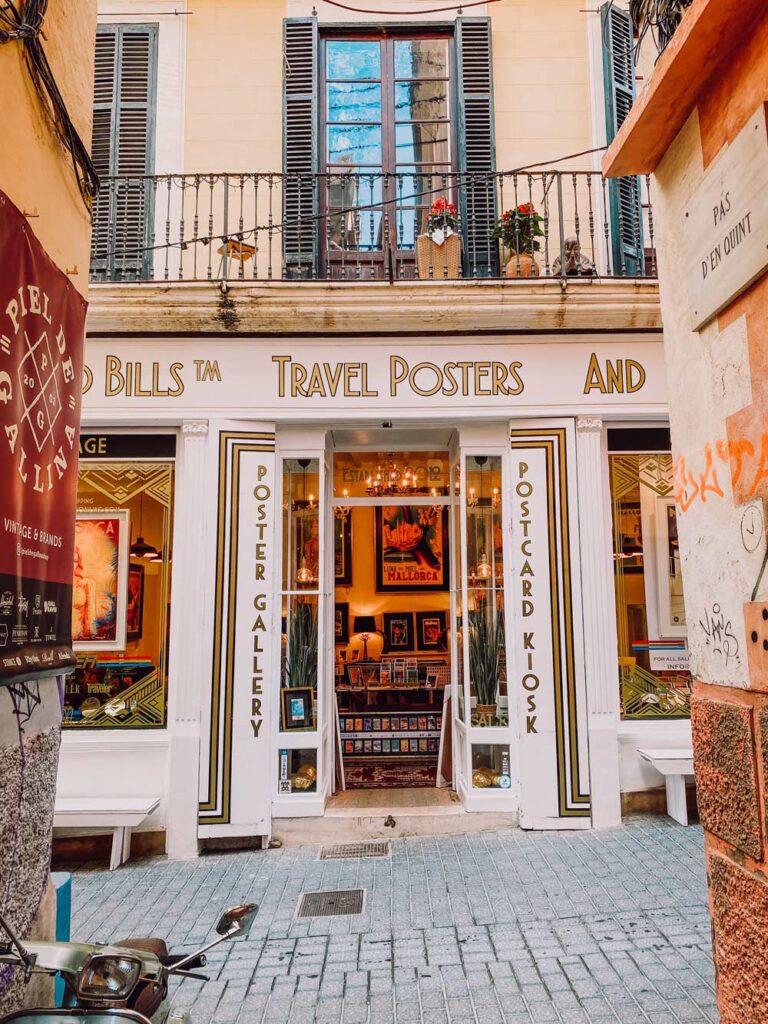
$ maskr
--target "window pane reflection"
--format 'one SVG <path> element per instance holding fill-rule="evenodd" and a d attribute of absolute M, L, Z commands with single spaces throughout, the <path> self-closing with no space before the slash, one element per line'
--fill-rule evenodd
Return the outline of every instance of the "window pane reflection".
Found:
<path fill-rule="evenodd" d="M 432 120 L 448 120 L 448 82 L 436 81 L 438 82 L 421 82 L 397 83 L 395 87 L 395 115 L 397 121 Z"/>
<path fill-rule="evenodd" d="M 329 163 L 352 165 L 382 165 L 382 135 L 380 126 L 348 125 L 350 126 L 328 126 L 328 151 Z"/>
<path fill-rule="evenodd" d="M 395 41 L 395 78 L 439 78 L 448 76 L 448 39 L 404 39 Z"/>
<path fill-rule="evenodd" d="M 327 90 L 327 121 L 332 122 L 381 122 L 381 86 L 373 83 L 329 83 Z"/>
<path fill-rule="evenodd" d="M 381 43 L 370 40 L 328 40 L 326 46 L 327 79 L 339 79 L 368 80 L 381 78 Z"/>
<path fill-rule="evenodd" d="M 398 163 L 446 163 L 450 161 L 449 128 L 448 124 L 426 124 L 398 125 L 395 130 L 396 159 Z"/>

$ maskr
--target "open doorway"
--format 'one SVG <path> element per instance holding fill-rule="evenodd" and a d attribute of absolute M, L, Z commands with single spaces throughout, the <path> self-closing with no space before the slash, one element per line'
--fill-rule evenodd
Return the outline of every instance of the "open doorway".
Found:
<path fill-rule="evenodd" d="M 334 451 L 332 504 L 334 541 L 334 678 L 336 713 L 338 718 L 337 779 L 348 789 L 434 788 L 450 781 L 450 730 L 444 716 L 451 681 L 450 504 L 450 464 L 448 451 L 380 451 Z"/>

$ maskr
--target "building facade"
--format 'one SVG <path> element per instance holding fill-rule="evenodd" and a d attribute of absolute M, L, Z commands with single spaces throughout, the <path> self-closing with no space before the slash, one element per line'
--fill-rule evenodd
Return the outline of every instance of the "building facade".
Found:
<path fill-rule="evenodd" d="M 18 395 L 25 390 L 14 371 L 37 360 L 27 355 L 30 348 L 51 352 L 56 332 L 67 323 L 70 360 L 82 355 L 82 323 L 87 295 L 91 217 L 88 199 L 77 185 L 83 167 L 76 168 L 60 133 L 62 124 L 39 80 L 36 85 L 26 47 L 40 38 L 34 21 L 18 36 L 14 15 L 33 17 L 18 4 L 8 4 L 1 13 L 0 80 L 3 96 L 3 142 L 0 152 L 0 408 L 2 442 L 0 558 L 0 782 L 6 810 L 0 823 L 0 873 L 4 880 L 0 911 L 21 937 L 53 938 L 57 900 L 49 877 L 55 791 L 62 716 L 59 686 L 47 666 L 48 678 L 19 679 L 13 668 L 20 647 L 10 647 L 24 629 L 23 642 L 43 620 L 39 608 L 21 609 L 28 600 L 25 554 L 12 530 L 16 519 L 41 525 L 37 507 L 18 486 L 16 468 L 22 447 L 32 448 L 29 420 L 21 423 Z M 41 45 L 75 132 L 88 141 L 91 133 L 94 40 L 96 25 L 96 1 L 73 5 L 51 0 L 44 14 Z M 6 1014 L 22 1005 L 46 1005 L 53 996 L 53 982 L 38 977 L 25 987 L 24 979 L 10 970 L 0 978 L 0 1013 Z M 60 442 L 67 445 L 61 422 L 66 419 L 73 439 L 77 424 L 76 401 L 46 437 L 38 432 L 37 460 L 51 459 Z M 46 395 L 76 392 L 78 375 L 73 372 L 67 383 L 61 357 L 46 376 Z M 79 312 L 80 332 L 71 329 L 73 308 Z M 24 652 L 39 669 L 40 659 L 28 645 Z M 56 493 L 66 508 L 66 482 Z M 70 478 L 77 467 L 69 461 Z M 37 389 L 36 379 L 26 394 Z"/>
<path fill-rule="evenodd" d="M 768 746 L 765 657 L 766 588 L 765 469 L 766 442 L 765 347 L 768 218 L 763 184 L 768 176 L 768 129 L 766 123 L 768 17 L 761 3 L 731 5 L 695 0 L 687 10 L 678 9 L 671 37 L 623 132 L 605 158 L 608 173 L 653 172 L 661 224 L 659 261 L 679 516 L 681 558 L 690 626 L 691 665 L 694 678 L 693 745 L 699 807 L 705 834 L 719 1009 L 723 1024 L 751 1024 L 765 1019 L 768 994 L 765 971 L 768 886 L 766 867 L 766 754 Z"/>
<path fill-rule="evenodd" d="M 152 825 L 166 829 L 171 854 L 194 855 L 200 840 L 269 836 L 282 819 L 322 816 L 346 787 L 455 788 L 467 812 L 507 812 L 532 829 L 616 825 L 624 792 L 652 803 L 662 782 L 637 756 L 637 747 L 688 738 L 689 696 L 650 193 L 646 179 L 602 180 L 598 152 L 617 130 L 634 92 L 630 21 L 620 6 L 585 14 L 575 2 L 500 3 L 437 15 L 417 3 L 401 13 L 349 12 L 329 3 L 168 5 L 142 2 L 100 5 L 93 151 L 105 178 L 95 224 L 86 362 L 79 518 L 88 532 L 117 531 L 120 568 L 111 633 L 83 608 L 80 670 L 69 684 L 60 788 L 73 793 L 85 784 L 161 796 Z"/>

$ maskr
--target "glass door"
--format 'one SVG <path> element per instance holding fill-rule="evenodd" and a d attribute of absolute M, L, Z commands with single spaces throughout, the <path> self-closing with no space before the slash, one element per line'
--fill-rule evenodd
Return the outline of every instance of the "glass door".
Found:
<path fill-rule="evenodd" d="M 426 231 L 431 205 L 441 197 L 457 207 L 452 171 L 455 163 L 451 116 L 451 48 L 448 34 L 377 35 L 328 37 L 323 40 L 322 108 L 324 121 L 322 210 L 324 269 L 332 278 L 349 279 L 415 276 L 415 238 Z"/>
<path fill-rule="evenodd" d="M 467 790 L 467 740 L 464 653 L 464 586 L 462 552 L 465 546 L 465 532 L 463 512 L 462 491 L 461 454 L 456 445 L 451 451 L 450 468 L 451 575 L 451 688 L 450 703 L 451 707 L 452 771 L 453 788 L 463 796 Z"/>

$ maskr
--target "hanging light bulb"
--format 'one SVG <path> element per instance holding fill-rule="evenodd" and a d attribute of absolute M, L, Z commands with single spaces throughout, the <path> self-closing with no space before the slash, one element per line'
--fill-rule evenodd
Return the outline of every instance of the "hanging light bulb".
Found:
<path fill-rule="evenodd" d="M 477 568 L 477 574 L 480 579 L 489 579 L 491 575 L 491 566 L 486 553 L 481 553 Z"/>
<path fill-rule="evenodd" d="M 143 491 L 142 489 L 140 500 L 140 514 L 139 533 L 135 542 L 130 547 L 129 552 L 131 556 L 142 558 L 153 559 L 158 553 L 157 549 L 152 545 L 145 542 L 143 535 Z"/>
<path fill-rule="evenodd" d="M 307 583 L 312 582 L 313 578 L 312 574 L 307 564 L 306 557 L 302 555 L 296 577 L 297 583 Z"/>

